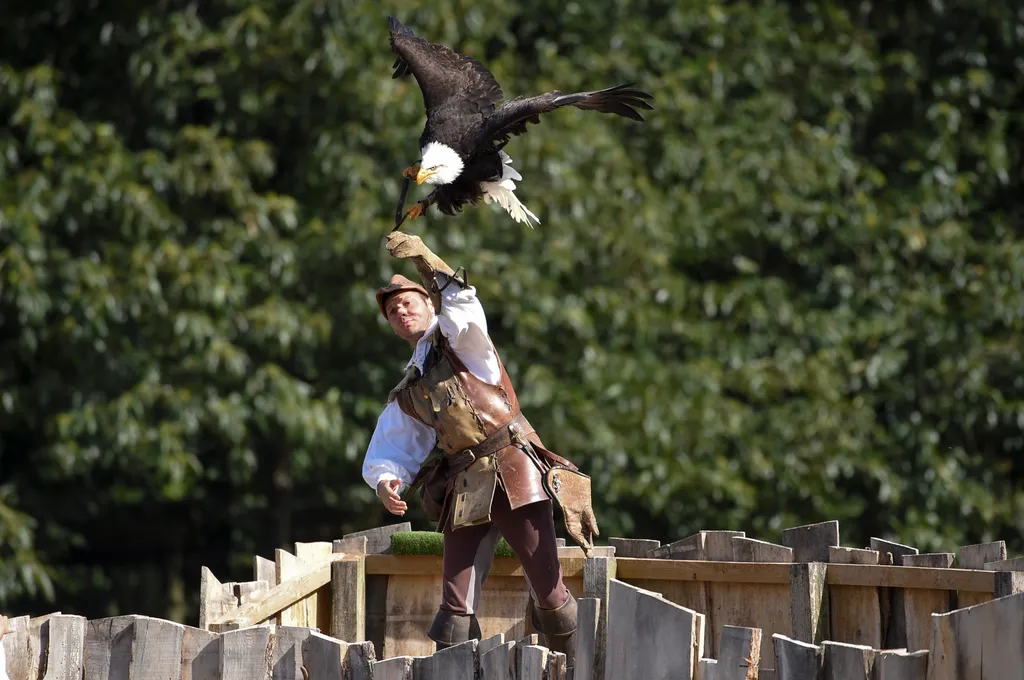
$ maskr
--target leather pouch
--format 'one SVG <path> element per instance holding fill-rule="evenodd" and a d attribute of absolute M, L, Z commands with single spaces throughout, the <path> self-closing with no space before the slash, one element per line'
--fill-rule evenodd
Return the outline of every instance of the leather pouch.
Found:
<path fill-rule="evenodd" d="M 494 456 L 489 456 L 474 462 L 469 468 L 457 475 L 453 487 L 454 503 L 452 519 L 453 529 L 487 523 L 491 521 L 491 507 L 497 484 L 497 473 Z"/>

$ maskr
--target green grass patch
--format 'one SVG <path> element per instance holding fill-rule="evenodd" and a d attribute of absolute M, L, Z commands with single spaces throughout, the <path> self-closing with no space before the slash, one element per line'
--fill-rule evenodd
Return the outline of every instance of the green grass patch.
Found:
<path fill-rule="evenodd" d="M 426 555 L 443 556 L 443 534 L 429 531 L 411 531 L 409 532 L 400 532 L 392 534 L 391 541 L 392 553 L 398 555 Z M 515 557 L 515 554 L 504 538 L 500 538 L 495 550 L 495 557 Z"/>

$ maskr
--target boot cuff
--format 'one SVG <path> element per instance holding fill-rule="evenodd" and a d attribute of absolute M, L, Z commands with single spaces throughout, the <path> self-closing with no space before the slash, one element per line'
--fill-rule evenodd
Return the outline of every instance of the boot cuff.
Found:
<path fill-rule="evenodd" d="M 478 621 L 475 615 L 465 614 L 457 614 L 443 609 L 439 609 L 428 631 L 428 637 L 433 641 L 447 645 L 455 645 L 473 639 L 479 639 L 481 634 Z"/>
<path fill-rule="evenodd" d="M 567 599 L 562 605 L 555 609 L 541 609 L 535 606 L 533 608 L 533 624 L 537 631 L 546 635 L 566 635 L 575 631 L 577 627 L 577 602 L 570 592 L 566 591 Z"/>

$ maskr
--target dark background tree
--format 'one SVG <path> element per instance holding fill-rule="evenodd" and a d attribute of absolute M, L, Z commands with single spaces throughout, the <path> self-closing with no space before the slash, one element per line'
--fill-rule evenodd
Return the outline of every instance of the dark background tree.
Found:
<path fill-rule="evenodd" d="M 248 580 L 252 554 L 393 521 L 360 478 L 361 460 L 386 392 L 400 376 L 408 351 L 377 314 L 372 293 L 397 267 L 383 249 L 404 167 L 415 160 L 424 111 L 414 80 L 392 81 L 386 17 L 391 12 L 421 35 L 483 59 L 510 96 L 635 81 L 658 98 L 644 125 L 578 110 L 557 111 L 507 147 L 524 179 L 517 193 L 543 222 L 531 231 L 489 205 L 408 225 L 452 264 L 467 266 L 527 414 L 549 445 L 593 474 L 602 533 L 674 540 L 700 529 L 730 528 L 770 541 L 793 524 L 838 518 L 845 546 L 883 535 L 934 551 L 997 538 L 1024 552 L 1024 335 L 1024 159 L 1024 20 L 1000 3 L 670 3 L 438 2 L 428 10 L 365 1 L 88 3 L 7 3 L 0 13 L 0 451 L 0 606 L 14 614 L 60 610 L 94 617 L 131 612 L 195 622 L 200 565 L 226 580 Z"/>

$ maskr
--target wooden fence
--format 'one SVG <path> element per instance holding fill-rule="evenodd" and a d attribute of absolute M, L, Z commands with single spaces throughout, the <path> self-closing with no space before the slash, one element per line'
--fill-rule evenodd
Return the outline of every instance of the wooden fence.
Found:
<path fill-rule="evenodd" d="M 988 675 L 1000 648 L 1024 648 L 1018 594 L 1024 591 L 1024 559 L 1007 560 L 1004 542 L 961 547 L 957 553 L 919 555 L 915 548 L 873 539 L 867 549 L 840 547 L 837 522 L 787 529 L 781 546 L 754 540 L 739 532 L 705 531 L 665 546 L 650 540 L 612 538 L 589 559 L 576 547 L 559 547 L 565 582 L 580 602 L 579 664 L 574 680 L 617 680 L 628 677 L 721 680 L 729 678 L 918 678 L 907 668 L 924 666 L 929 680 L 963 678 L 1018 678 L 1024 663 L 1001 675 Z M 11 680 L 114 679 L 209 680 L 235 678 L 375 678 L 379 680 L 436 678 L 561 680 L 564 658 L 539 646 L 527 618 L 528 590 L 518 559 L 496 556 L 478 615 L 484 639 L 436 653 L 426 633 L 440 597 L 441 557 L 390 554 L 394 535 L 411 530 L 408 522 L 352 534 L 332 542 L 296 544 L 294 551 L 277 550 L 273 560 L 254 557 L 253 581 L 222 583 L 204 566 L 201 577 L 201 609 L 198 628 L 141 616 L 90 620 L 57 614 L 12 620 L 15 632 L 4 640 Z M 837 674 L 859 652 L 869 675 Z M 957 669 L 970 667 L 985 662 L 985 674 L 965 675 Z M 793 675 L 800 669 L 810 663 L 820 675 Z M 986 649 L 971 651 L 978 640 L 986 640 Z M 746 675 L 738 675 L 742 657 Z"/>
<path fill-rule="evenodd" d="M 564 655 L 539 646 L 536 634 L 507 643 L 503 633 L 422 656 L 402 656 L 376 660 L 371 642 L 347 643 L 307 627 L 259 625 L 219 633 L 143 616 L 126 616 L 92 620 L 61 614 L 11 620 L 15 631 L 4 640 L 11 680 L 464 680 L 622 680 L 628 678 L 668 680 L 1024 680 L 1024 592 L 931 617 L 931 636 L 927 650 L 912 652 L 829 641 L 814 645 L 776 633 L 769 638 L 758 628 L 723 625 L 717 659 L 704 655 L 705 615 L 667 601 L 662 595 L 610 578 L 607 605 L 608 636 L 603 648 L 597 629 L 603 602 L 596 598 L 581 598 L 575 675 L 567 676 Z M 605 666 L 600 672 L 597 664 L 602 655 Z"/>

